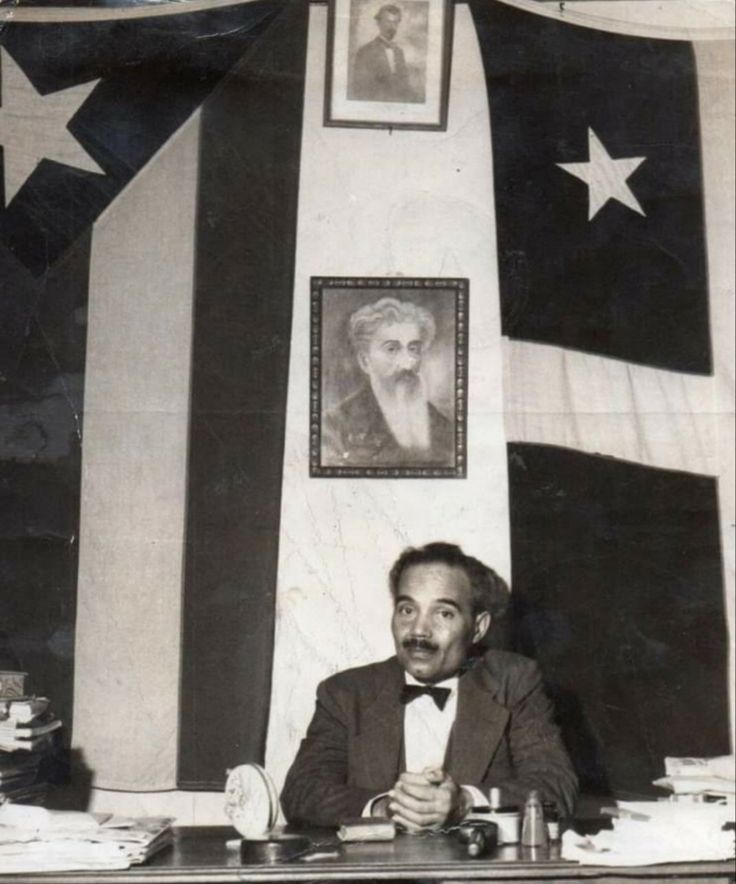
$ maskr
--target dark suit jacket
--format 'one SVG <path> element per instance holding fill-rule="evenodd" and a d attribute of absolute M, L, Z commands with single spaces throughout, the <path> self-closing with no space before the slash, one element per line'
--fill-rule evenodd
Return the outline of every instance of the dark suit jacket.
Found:
<path fill-rule="evenodd" d="M 359 48 L 355 57 L 351 85 L 348 96 L 349 99 L 375 101 L 394 101 L 403 102 L 416 100 L 409 84 L 408 73 L 404 53 L 397 45 L 394 50 L 395 66 L 393 72 L 388 60 L 385 45 L 379 36 L 373 40 Z"/>
<path fill-rule="evenodd" d="M 299 824 L 334 826 L 347 817 L 359 816 L 368 800 L 392 788 L 403 767 L 403 706 L 398 701 L 405 673 L 395 656 L 388 660 L 339 673 L 318 685 L 315 714 L 285 781 L 281 802 L 288 821 Z M 553 720 L 552 705 L 544 693 L 540 670 L 534 662 L 517 654 L 491 650 L 460 678 L 457 711 L 446 759 L 446 770 L 459 785 L 475 785 L 486 793 L 493 785 L 502 788 L 502 802 L 523 804 L 530 789 L 538 789 L 544 799 L 556 801 L 561 811 L 571 814 L 577 791 L 577 780 Z"/>
<path fill-rule="evenodd" d="M 452 423 L 432 404 L 428 404 L 430 428 L 430 448 L 425 452 L 403 449 L 396 441 L 390 430 L 371 388 L 367 383 L 325 414 L 322 430 L 322 458 L 324 466 L 407 467 L 434 466 L 439 467 L 451 467 L 455 465 L 454 454 L 454 436 Z"/>

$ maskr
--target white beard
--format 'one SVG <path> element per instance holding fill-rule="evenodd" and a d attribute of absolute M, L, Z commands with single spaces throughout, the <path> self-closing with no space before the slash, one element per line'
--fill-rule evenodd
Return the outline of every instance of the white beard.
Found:
<path fill-rule="evenodd" d="M 428 401 L 423 380 L 420 375 L 416 375 L 417 382 L 413 387 L 401 382 L 388 389 L 370 377 L 372 389 L 391 432 L 400 446 L 409 449 L 428 449 L 430 445 L 430 435 Z"/>

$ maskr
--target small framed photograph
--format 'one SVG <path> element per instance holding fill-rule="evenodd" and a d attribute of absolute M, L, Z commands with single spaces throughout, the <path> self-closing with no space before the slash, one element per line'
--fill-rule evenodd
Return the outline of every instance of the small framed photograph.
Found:
<path fill-rule="evenodd" d="M 311 477 L 420 478 L 465 478 L 466 472 L 468 289 L 466 279 L 344 278 L 317 278 L 311 279 L 310 472 Z"/>
<path fill-rule="evenodd" d="M 380 0 L 330 0 L 329 7 L 324 125 L 445 130 L 447 122 L 453 14 L 454 8 L 451 0 L 397 0 L 385 3 Z"/>

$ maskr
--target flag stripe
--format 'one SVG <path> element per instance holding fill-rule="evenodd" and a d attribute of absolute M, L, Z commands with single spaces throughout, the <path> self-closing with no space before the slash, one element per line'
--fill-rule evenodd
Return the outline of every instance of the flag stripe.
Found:
<path fill-rule="evenodd" d="M 258 2 L 258 0 L 186 0 L 183 10 L 182 0 L 157 0 L 156 5 L 135 5 L 127 7 L 120 5 L 110 8 L 95 6 L 82 7 L 67 6 L 32 8 L 26 7 L 0 10 L 0 22 L 7 20 L 18 22 L 39 22 L 48 23 L 102 21 L 111 20 L 116 22 L 133 19 L 147 19 L 173 15 L 180 16 L 184 13 L 203 11 Z M 140 0 L 130 0 L 136 4 Z"/>
<path fill-rule="evenodd" d="M 500 1 L 535 14 L 547 16 L 569 24 L 575 24 L 608 32 L 661 39 L 694 40 L 732 40 L 734 20 L 734 8 L 730 0 L 669 0 L 665 3 L 653 3 L 648 0 L 566 0 L 562 3 L 558 0 L 502 0 Z"/>
<path fill-rule="evenodd" d="M 593 453 L 601 453 L 649 465 L 713 475 L 719 475 L 723 453 L 713 445 L 714 432 L 720 418 L 714 379 L 655 369 L 547 345 L 505 339 L 504 343 L 505 417 L 508 439 L 558 445 Z"/>
<path fill-rule="evenodd" d="M 314 711 L 315 688 L 321 679 L 341 669 L 374 661 L 392 653 L 387 573 L 404 547 L 439 540 L 458 543 L 505 575 L 509 574 L 508 496 L 502 405 L 500 316 L 495 266 L 490 131 L 478 42 L 468 7 L 461 3 L 455 12 L 453 69 L 448 132 L 359 130 L 323 126 L 323 108 L 327 8 L 311 6 L 308 73 L 305 102 L 294 315 L 279 558 L 276 641 L 267 768 L 280 785 Z M 310 413 L 308 370 L 310 363 L 310 276 L 459 277 L 469 279 L 467 479 L 454 480 L 370 478 L 309 479 Z M 352 371 L 341 359 L 347 335 L 345 329 L 321 347 L 324 370 Z M 430 350 L 422 364 L 431 398 L 436 395 L 447 375 Z"/>
<path fill-rule="evenodd" d="M 736 387 L 736 297 L 736 269 L 733 258 L 733 244 L 736 233 L 736 171 L 734 167 L 734 138 L 733 123 L 736 107 L 736 61 L 732 34 L 729 41 L 695 44 L 701 122 L 705 203 L 705 220 L 708 239 L 708 265 L 711 321 L 714 355 L 714 410 L 717 415 L 709 445 L 718 458 L 718 489 L 721 529 L 721 544 L 725 576 L 725 594 L 730 636 L 730 697 L 732 749 L 736 741 L 736 541 L 734 530 L 736 519 L 736 431 L 734 391 Z"/>
<path fill-rule="evenodd" d="M 76 647 L 74 740 L 97 788 L 146 790 L 171 789 L 176 785 L 176 743 L 183 538 L 184 533 L 195 204 L 200 119 L 194 115 L 139 174 L 94 226 L 91 258 Z"/>
<path fill-rule="evenodd" d="M 19 262 L 11 249 L 0 243 L 0 382 L 12 377 L 26 345 L 26 336 L 30 319 L 37 307 L 41 289 L 41 283 L 36 281 L 28 270 Z"/>
<path fill-rule="evenodd" d="M 178 783 L 183 788 L 201 789 L 223 785 L 226 769 L 241 761 L 263 761 L 270 688 L 288 363 L 290 344 L 294 254 L 308 4 L 295 0 L 287 5 L 243 62 L 235 68 L 203 110 L 197 238 L 189 472 Z"/>
<path fill-rule="evenodd" d="M 68 742 L 72 718 L 74 621 L 76 612 L 79 523 L 79 493 L 87 297 L 90 238 L 86 235 L 41 281 L 32 284 L 12 256 L 0 272 L 3 281 L 15 286 L 4 301 L 9 308 L 17 307 L 26 321 L 4 325 L 0 349 L 7 358 L 5 383 L 0 385 L 0 610 L 0 668 L 19 668 L 29 671 L 28 690 L 51 697 L 55 711 L 68 727 L 61 736 Z"/>
<path fill-rule="evenodd" d="M 538 659 L 554 696 L 564 735 L 580 777 L 582 792 L 623 798 L 655 794 L 651 781 L 662 774 L 662 759 L 667 755 L 717 756 L 729 752 L 728 701 L 728 634 L 724 615 L 716 480 L 710 477 L 663 470 L 549 446 L 513 443 L 509 445 L 514 627 L 519 650 Z"/>

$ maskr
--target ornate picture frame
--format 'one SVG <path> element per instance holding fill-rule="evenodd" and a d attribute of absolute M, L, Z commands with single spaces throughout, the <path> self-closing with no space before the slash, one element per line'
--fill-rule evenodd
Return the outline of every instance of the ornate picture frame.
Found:
<path fill-rule="evenodd" d="M 310 476 L 326 478 L 465 478 L 466 472 L 468 337 L 468 280 L 451 278 L 376 278 L 312 277 L 311 284 L 310 449 Z"/>

